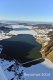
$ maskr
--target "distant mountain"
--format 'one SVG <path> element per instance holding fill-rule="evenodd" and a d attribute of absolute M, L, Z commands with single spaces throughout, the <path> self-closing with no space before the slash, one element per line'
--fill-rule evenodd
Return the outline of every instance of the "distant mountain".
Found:
<path fill-rule="evenodd" d="M 46 28 L 53 29 L 53 25 L 48 23 L 49 24 L 39 24 L 33 25 L 34 27 L 38 26 L 40 28 Z"/>

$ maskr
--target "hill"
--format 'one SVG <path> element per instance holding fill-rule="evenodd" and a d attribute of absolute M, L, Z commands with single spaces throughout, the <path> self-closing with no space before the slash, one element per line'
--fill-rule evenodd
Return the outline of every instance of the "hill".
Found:
<path fill-rule="evenodd" d="M 41 50 L 42 57 L 45 58 L 45 57 L 49 59 L 49 60 L 53 62 L 53 39 L 51 39 L 46 46 L 44 46 Z"/>

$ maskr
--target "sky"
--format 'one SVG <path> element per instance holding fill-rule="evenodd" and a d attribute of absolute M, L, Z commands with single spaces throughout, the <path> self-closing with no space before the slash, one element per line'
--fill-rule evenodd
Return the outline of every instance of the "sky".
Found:
<path fill-rule="evenodd" d="M 39 21 L 42 22 L 40 21 L 47 22 L 53 22 L 53 0 L 0 0 L 0 20 L 17 20 L 30 21 Z"/>

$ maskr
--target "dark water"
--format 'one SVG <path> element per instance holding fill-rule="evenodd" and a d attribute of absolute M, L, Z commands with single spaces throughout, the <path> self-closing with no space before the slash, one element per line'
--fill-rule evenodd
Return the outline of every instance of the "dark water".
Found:
<path fill-rule="evenodd" d="M 25 30 L 31 30 L 28 28 L 16 28 L 12 30 L 18 31 Z"/>
<path fill-rule="evenodd" d="M 9 39 L 7 39 L 0 41 L 0 44 L 3 45 L 3 49 L 1 55 L 0 56 L 1 58 L 8 59 L 8 60 L 11 59 L 15 59 L 19 61 L 21 63 L 33 60 L 34 59 L 41 58 L 42 57 L 40 53 L 40 50 L 42 46 L 37 42 L 36 42 L 34 37 L 32 35 L 26 34 L 20 34 L 18 35 L 13 37 Z"/>

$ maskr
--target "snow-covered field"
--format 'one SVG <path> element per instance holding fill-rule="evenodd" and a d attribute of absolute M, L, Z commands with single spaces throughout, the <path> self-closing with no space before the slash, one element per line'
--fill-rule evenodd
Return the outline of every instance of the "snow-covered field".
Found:
<path fill-rule="evenodd" d="M 18 31 L 12 30 L 14 31 L 10 31 L 9 33 L 14 35 L 23 34 L 30 34 L 34 36 L 34 35 L 38 35 L 37 34 L 34 30 L 28 30 Z"/>
<path fill-rule="evenodd" d="M 39 64 L 36 65 L 33 65 L 31 67 L 28 67 L 28 68 L 24 67 L 21 66 L 20 69 L 24 71 L 23 77 L 24 77 L 24 80 L 53 80 L 53 63 L 49 60 L 48 59 L 45 59 L 45 61 Z M 9 62 L 9 61 L 4 60 L 0 59 L 0 66 L 2 66 L 2 68 L 3 70 L 2 71 L 0 70 L 0 77 L 1 79 L 0 80 L 4 80 L 3 76 L 6 78 L 5 80 L 9 79 L 8 80 L 11 80 L 12 78 L 14 78 L 13 80 L 17 80 L 16 77 L 14 78 L 15 74 L 14 74 L 15 72 L 14 71 L 8 71 L 7 69 L 8 69 L 8 67 L 15 63 L 14 61 Z M 1 76 L 1 75 L 3 75 Z M 0 68 L 1 69 L 1 68 Z M 2 79 L 3 78 L 3 79 Z M 19 79 L 18 79 L 19 80 Z M 22 80 L 22 79 L 21 79 Z"/>
<path fill-rule="evenodd" d="M 0 80 L 8 80 L 5 74 L 5 72 L 4 72 L 2 67 L 1 66 L 0 64 Z"/>
<path fill-rule="evenodd" d="M 32 65 L 32 66 L 28 68 L 24 68 L 24 75 L 26 79 L 24 80 L 53 80 L 53 63 L 52 63 L 47 59 L 45 59 L 45 61 L 41 63 L 36 65 Z"/>

